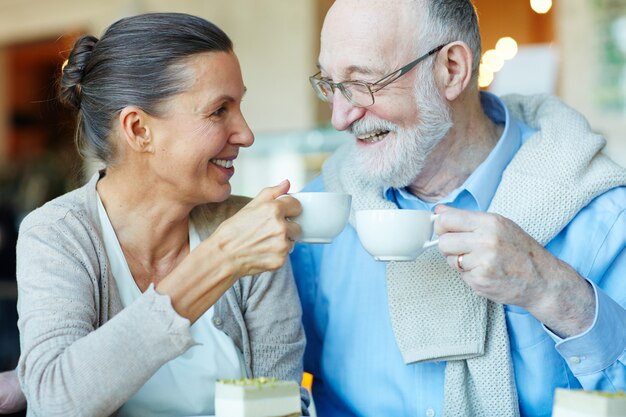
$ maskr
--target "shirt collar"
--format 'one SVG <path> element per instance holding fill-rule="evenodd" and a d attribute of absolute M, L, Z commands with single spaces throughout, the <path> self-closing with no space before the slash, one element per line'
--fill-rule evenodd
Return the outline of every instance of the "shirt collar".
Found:
<path fill-rule="evenodd" d="M 472 210 L 484 211 L 488 208 L 500 182 L 501 176 L 506 167 L 521 146 L 523 131 L 528 130 L 521 122 L 512 117 L 503 102 L 495 95 L 485 92 L 481 92 L 481 103 L 484 111 L 491 120 L 498 124 L 504 124 L 504 129 L 499 140 L 488 156 L 474 171 L 461 186 L 454 190 L 447 196 L 437 202 L 431 203 L 423 201 L 410 193 L 405 188 L 401 189 L 390 188 L 384 191 L 387 199 L 394 202 L 401 208 L 410 208 L 431 209 L 437 204 L 445 203 L 457 207 Z"/>

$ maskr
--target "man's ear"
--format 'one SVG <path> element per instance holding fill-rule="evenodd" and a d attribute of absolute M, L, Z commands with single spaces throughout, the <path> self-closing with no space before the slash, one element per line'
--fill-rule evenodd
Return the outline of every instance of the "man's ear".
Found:
<path fill-rule="evenodd" d="M 466 43 L 460 41 L 456 41 L 445 46 L 437 56 L 439 72 L 443 81 L 442 84 L 445 96 L 448 101 L 453 101 L 466 89 L 470 82 L 472 77 L 472 52 Z"/>
<path fill-rule="evenodd" d="M 128 106 L 121 110 L 119 117 L 120 131 L 122 138 L 130 148 L 137 152 L 147 152 L 152 153 L 154 150 L 154 146 L 149 125 L 148 124 L 149 116 L 142 110 L 135 106 Z"/>

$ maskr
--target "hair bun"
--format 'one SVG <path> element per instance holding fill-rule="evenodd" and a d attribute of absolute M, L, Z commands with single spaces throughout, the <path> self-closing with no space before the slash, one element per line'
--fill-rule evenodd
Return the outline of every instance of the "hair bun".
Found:
<path fill-rule="evenodd" d="M 76 41 L 72 50 L 64 67 L 60 85 L 60 92 L 59 96 L 61 101 L 78 109 L 80 108 L 82 95 L 82 90 L 81 86 L 85 73 L 85 69 L 93 51 L 94 47 L 99 39 L 90 35 L 86 35 L 81 37 Z"/>

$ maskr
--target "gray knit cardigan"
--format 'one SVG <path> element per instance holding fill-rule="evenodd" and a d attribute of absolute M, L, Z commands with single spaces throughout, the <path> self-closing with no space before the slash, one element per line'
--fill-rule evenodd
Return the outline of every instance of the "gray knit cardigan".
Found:
<path fill-rule="evenodd" d="M 28 416 L 111 416 L 165 363 L 183 353 L 195 343 L 189 333 L 190 322 L 176 313 L 168 296 L 160 295 L 151 287 L 129 306 L 123 308 L 104 247 L 97 209 L 96 183 L 101 174 L 96 174 L 86 185 L 46 204 L 28 215 L 21 224 L 17 248 L 18 303 L 21 356 L 18 367 L 19 380 L 28 402 Z M 263 376 L 300 381 L 305 338 L 301 323 L 301 310 L 289 263 L 276 272 L 243 277 L 219 299 L 215 306 L 213 324 L 231 337 L 243 354 L 248 376 Z M 231 216 L 245 204 L 248 199 L 232 196 L 226 202 L 198 207 L 190 215 L 202 239 L 207 238 L 223 220 Z M 302 390 L 303 415 L 309 400 L 306 391 Z"/>

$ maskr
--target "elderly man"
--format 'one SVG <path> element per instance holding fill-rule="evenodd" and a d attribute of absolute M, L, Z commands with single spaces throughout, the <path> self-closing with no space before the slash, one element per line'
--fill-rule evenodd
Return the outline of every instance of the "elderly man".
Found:
<path fill-rule="evenodd" d="M 322 30 L 318 72 L 310 80 L 318 95 L 331 106 L 333 127 L 351 132 L 355 140 L 341 148 L 325 163 L 321 175 L 306 187 L 308 191 L 341 191 L 353 194 L 353 210 L 372 208 L 423 209 L 439 213 L 434 229 L 440 237 L 438 247 L 427 250 L 413 262 L 376 263 L 360 244 L 352 221 L 331 245 L 297 245 L 292 260 L 304 310 L 308 344 L 304 367 L 315 375 L 314 398 L 319 416 L 550 416 L 556 387 L 612 391 L 626 388 L 626 172 L 601 153 L 605 140 L 592 132 L 582 115 L 550 96 L 500 98 L 478 90 L 477 73 L 481 50 L 476 13 L 470 0 L 337 0 L 327 15 Z"/>

